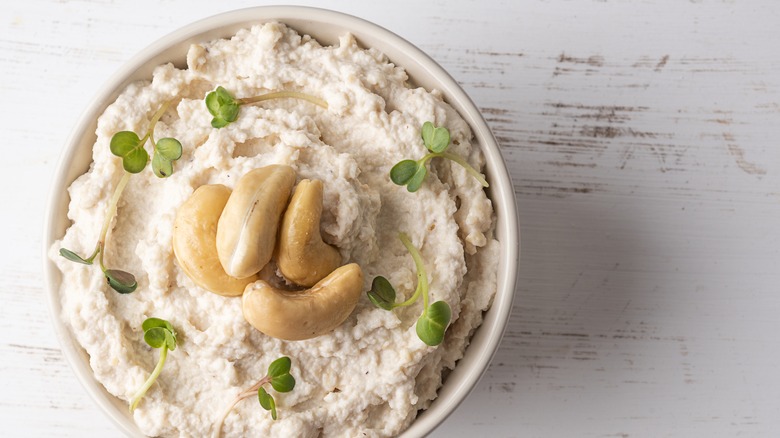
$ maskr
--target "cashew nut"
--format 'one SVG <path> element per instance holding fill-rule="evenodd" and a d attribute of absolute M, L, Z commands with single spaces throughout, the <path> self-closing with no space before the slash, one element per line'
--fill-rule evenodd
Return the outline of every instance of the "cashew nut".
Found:
<path fill-rule="evenodd" d="M 229 275 L 239 278 L 249 277 L 260 271 L 270 260 L 274 250 L 279 221 L 288 201 L 296 176 L 295 172 L 291 167 L 284 165 L 272 165 L 250 171 L 238 181 L 219 219 L 216 238 L 217 252 L 222 266 Z"/>
<path fill-rule="evenodd" d="M 337 249 L 323 242 L 320 232 L 320 222 L 322 210 L 323 184 L 321 180 L 302 180 L 298 184 L 282 220 L 278 248 L 278 266 L 284 277 L 296 284 L 307 287 L 312 286 L 336 269 L 341 263 L 341 256 Z"/>
<path fill-rule="evenodd" d="M 191 197 L 180 206 L 175 219 L 172 242 L 175 256 L 182 269 L 197 285 L 217 294 L 225 296 L 236 296 L 242 294 L 247 284 L 254 282 L 257 278 L 253 276 L 242 279 L 233 278 L 225 272 L 217 256 L 216 245 L 217 223 L 221 213 L 231 193 L 230 189 L 222 185 L 204 185 L 195 190 Z"/>
<path fill-rule="evenodd" d="M 243 295 L 242 304 L 244 317 L 252 326 L 269 336 L 285 340 L 301 340 L 313 338 L 332 331 L 348 317 L 355 307 L 362 293 L 363 281 L 363 274 L 359 265 L 352 263 L 338 268 L 310 289 L 300 292 L 277 290 L 262 279 L 247 287 Z"/>

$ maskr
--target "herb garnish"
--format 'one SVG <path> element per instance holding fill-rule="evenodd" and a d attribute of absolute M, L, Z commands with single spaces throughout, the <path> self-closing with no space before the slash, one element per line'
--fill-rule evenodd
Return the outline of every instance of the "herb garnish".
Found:
<path fill-rule="evenodd" d="M 484 177 L 463 158 L 455 154 L 446 152 L 450 144 L 450 132 L 444 127 L 436 127 L 430 122 L 425 122 L 420 130 L 424 145 L 430 152 L 418 160 L 405 159 L 394 165 L 390 172 L 390 178 L 397 185 L 406 186 L 409 192 L 415 192 L 420 188 L 428 172 L 426 164 L 429 160 L 439 157 L 451 160 L 459 164 L 484 187 L 490 186 Z"/>
<path fill-rule="evenodd" d="M 400 233 L 399 238 L 411 255 L 416 265 L 418 282 L 414 294 L 407 300 L 399 303 L 395 303 L 396 293 L 392 285 L 385 277 L 378 276 L 373 279 L 371 290 L 367 292 L 369 300 L 377 307 L 390 311 L 396 308 L 408 306 L 416 302 L 421 294 L 423 298 L 423 311 L 416 324 L 416 333 L 421 340 L 428 345 L 433 346 L 439 345 L 442 341 L 451 317 L 451 310 L 446 301 L 437 301 L 429 305 L 428 286 L 427 275 L 422 258 L 418 250 L 414 247 L 406 233 Z"/>
<path fill-rule="evenodd" d="M 270 383 L 274 390 L 280 393 L 284 393 L 292 391 L 295 386 L 295 378 L 290 374 L 291 362 L 290 357 L 284 356 L 275 360 L 270 364 L 266 375 L 256 383 L 246 390 L 240 392 L 223 413 L 214 427 L 213 437 L 218 438 L 221 433 L 221 429 L 225 419 L 229 413 L 237 403 L 244 399 L 257 394 L 260 405 L 266 410 L 270 411 L 273 420 L 277 420 L 277 414 L 275 400 L 263 387 L 263 385 Z"/>
<path fill-rule="evenodd" d="M 182 154 L 182 144 L 174 138 L 165 138 L 155 141 L 154 132 L 156 124 L 167 109 L 169 102 L 165 102 L 154 114 L 145 135 L 141 138 L 133 131 L 122 131 L 114 134 L 110 142 L 110 149 L 113 155 L 120 157 L 125 171 L 114 191 L 109 202 L 108 208 L 98 240 L 92 253 L 89 257 L 85 258 L 66 248 L 60 248 L 59 254 L 71 261 L 88 265 L 92 265 L 97 256 L 99 266 L 111 287 L 116 291 L 123 294 L 130 293 L 136 290 L 137 284 L 135 277 L 131 273 L 118 269 L 107 269 L 104 264 L 103 256 L 106 243 L 106 237 L 110 224 L 116 213 L 118 202 L 129 180 L 131 174 L 140 173 L 146 166 L 149 160 L 149 156 L 144 146 L 150 138 L 154 148 L 154 154 L 152 160 L 152 167 L 156 176 L 163 178 L 170 176 L 173 172 L 173 162 L 179 159 Z"/>
<path fill-rule="evenodd" d="M 282 98 L 294 98 L 304 100 L 326 109 L 328 108 L 327 103 L 320 98 L 303 93 L 294 91 L 280 91 L 247 98 L 234 98 L 223 86 L 219 86 L 213 91 L 208 93 L 205 98 L 205 104 L 210 114 L 214 117 L 211 122 L 212 127 L 217 128 L 221 128 L 233 122 L 237 119 L 240 106 L 247 104 L 252 104 L 268 100 Z"/>
<path fill-rule="evenodd" d="M 147 319 L 141 324 L 144 331 L 144 339 L 147 344 L 153 348 L 161 348 L 159 360 L 157 365 L 142 387 L 138 390 L 129 403 L 129 408 L 131 412 L 135 409 L 141 399 L 152 385 L 161 372 L 167 357 L 167 352 L 176 350 L 176 333 L 170 322 L 162 319 L 152 317 Z"/>

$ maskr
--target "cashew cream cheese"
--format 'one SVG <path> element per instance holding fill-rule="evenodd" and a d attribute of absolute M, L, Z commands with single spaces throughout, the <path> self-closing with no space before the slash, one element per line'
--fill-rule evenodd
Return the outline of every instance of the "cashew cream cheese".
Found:
<path fill-rule="evenodd" d="M 418 159 L 427 153 L 419 134 L 425 120 L 449 129 L 453 143 L 448 151 L 466 158 L 478 170 L 485 162 L 467 124 L 437 91 L 409 87 L 406 72 L 377 50 L 361 48 L 349 33 L 328 47 L 277 22 L 239 31 L 233 38 L 190 46 L 185 70 L 168 64 L 157 67 L 151 81 L 134 83 L 127 87 L 99 118 L 92 166 L 70 186 L 69 219 L 73 222 L 62 239 L 51 248 L 50 255 L 63 274 L 60 289 L 63 319 L 88 355 L 95 378 L 120 400 L 129 400 L 154 368 L 160 353 L 143 342 L 142 321 L 152 316 L 169 320 L 178 332 L 178 349 L 169 353 L 162 372 L 132 415 L 147 436 L 207 437 L 220 414 L 236 395 L 263 377 L 270 362 L 283 355 L 291 357 L 296 386 L 292 392 L 274 394 L 279 415 L 275 422 L 253 397 L 239 403 L 224 421 L 222 436 L 255 436 L 390 436 L 400 434 L 435 397 L 447 371 L 455 366 L 495 295 L 499 242 L 493 237 L 495 218 L 491 203 L 481 185 L 458 164 L 435 158 L 423 186 L 414 194 L 390 182 L 389 169 L 402 159 Z M 357 262 L 364 271 L 364 290 L 369 291 L 373 277 L 383 275 L 395 286 L 399 300 L 409 298 L 417 285 L 414 261 L 397 236 L 404 231 L 421 252 L 429 276 L 431 302 L 444 299 L 452 308 L 452 321 L 442 345 L 430 348 L 417 337 L 414 324 L 422 309 L 422 300 L 391 312 L 374 307 L 364 293 L 352 314 L 334 332 L 309 340 L 289 342 L 269 337 L 254 329 L 242 316 L 241 297 L 223 297 L 200 288 L 180 268 L 171 248 L 173 224 L 178 207 L 202 184 L 222 184 L 230 188 L 248 171 L 271 164 L 287 164 L 297 172 L 297 179 L 323 180 L 322 237 L 340 251 L 343 264 Z M 110 198 L 123 173 L 121 160 L 110 153 L 109 142 L 115 132 L 127 130 L 144 133 L 154 112 L 166 101 L 172 102 L 155 129 L 155 138 L 175 137 L 184 145 L 171 177 L 161 180 L 148 168 L 130 178 L 108 236 L 104 264 L 134 273 L 139 285 L 134 293 L 122 295 L 109 288 L 99 268 L 71 262 L 56 254 L 61 246 L 88 256 L 97 240 Z M 291 89 L 316 96 L 328 102 L 328 110 L 298 99 L 278 99 L 241 107 L 238 120 L 221 129 L 212 128 L 203 96 L 220 84 L 238 98 Z"/>

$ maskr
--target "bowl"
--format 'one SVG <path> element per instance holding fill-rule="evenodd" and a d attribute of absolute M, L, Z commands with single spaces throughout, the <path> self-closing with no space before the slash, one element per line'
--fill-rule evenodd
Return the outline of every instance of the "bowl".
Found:
<path fill-rule="evenodd" d="M 485 172 L 490 183 L 489 195 L 493 202 L 497 218 L 496 235 L 502 246 L 497 281 L 498 288 L 492 307 L 486 312 L 483 324 L 477 329 L 465 354 L 440 388 L 438 398 L 423 412 L 401 436 L 408 437 L 423 436 L 429 433 L 450 415 L 477 384 L 498 347 L 511 311 L 519 257 L 519 229 L 513 187 L 498 145 L 479 110 L 457 83 L 445 70 L 418 48 L 390 31 L 362 19 L 334 11 L 299 6 L 270 6 L 237 10 L 210 17 L 188 25 L 158 40 L 132 58 L 104 84 L 80 118 L 65 144 L 50 190 L 43 242 L 45 280 L 50 314 L 65 357 L 82 385 L 108 417 L 128 436 L 143 436 L 129 414 L 125 403 L 107 392 L 92 374 L 87 353 L 80 347 L 62 320 L 58 286 L 61 279 L 58 269 L 46 256 L 52 244 L 63 235 L 69 223 L 67 216 L 68 200 L 67 187 L 80 175 L 88 171 L 98 117 L 128 84 L 136 80 L 151 78 L 154 66 L 172 61 L 178 68 L 186 68 L 186 55 L 189 44 L 233 36 L 241 28 L 268 21 L 281 21 L 301 33 L 309 34 L 325 45 L 336 44 L 340 35 L 351 31 L 361 46 L 377 48 L 388 56 L 391 61 L 405 68 L 413 85 L 440 90 L 448 103 L 454 107 L 471 127 L 477 143 L 481 146 L 486 160 Z"/>

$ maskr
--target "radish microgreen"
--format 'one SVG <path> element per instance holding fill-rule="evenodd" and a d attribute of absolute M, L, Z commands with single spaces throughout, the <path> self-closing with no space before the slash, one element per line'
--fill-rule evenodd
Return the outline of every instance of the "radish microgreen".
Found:
<path fill-rule="evenodd" d="M 292 98 L 304 100 L 326 109 L 328 108 L 327 103 L 320 98 L 303 93 L 294 91 L 282 91 L 267 93 L 262 95 L 246 98 L 234 98 L 223 86 L 219 86 L 213 91 L 208 93 L 205 98 L 205 103 L 208 111 L 213 117 L 211 124 L 213 128 L 221 128 L 233 122 L 237 119 L 240 106 L 242 105 L 258 103 L 263 101 L 282 98 Z"/>
<path fill-rule="evenodd" d="M 416 332 L 419 338 L 426 344 L 432 346 L 439 345 L 443 340 L 444 335 L 451 318 L 451 310 L 446 301 L 438 301 L 429 305 L 429 285 L 423 260 L 419 252 L 405 233 L 400 233 L 399 238 L 411 255 L 416 265 L 418 283 L 414 293 L 408 300 L 396 303 L 396 292 L 392 285 L 385 277 L 379 276 L 375 277 L 372 282 L 372 288 L 367 293 L 369 300 L 377 307 L 390 311 L 396 308 L 412 305 L 422 294 L 423 300 L 423 310 L 416 324 Z"/>
<path fill-rule="evenodd" d="M 214 428 L 213 437 L 217 438 L 220 436 L 223 423 L 227 416 L 237 403 L 246 398 L 257 395 L 259 403 L 263 409 L 270 411 L 273 420 L 277 420 L 277 413 L 275 400 L 267 391 L 263 386 L 270 383 L 271 387 L 277 392 L 284 393 L 292 391 L 295 386 L 295 378 L 290 374 L 291 362 L 289 357 L 284 356 L 275 360 L 269 365 L 266 376 L 265 376 L 249 388 L 239 393 L 223 413 L 215 424 Z"/>
<path fill-rule="evenodd" d="M 110 224 L 116 214 L 118 202 L 132 174 L 139 173 L 145 168 L 149 160 L 149 156 L 143 145 L 150 139 L 154 147 L 154 154 L 152 160 L 152 166 L 154 174 L 161 178 L 169 177 L 173 172 L 173 162 L 179 159 L 182 154 L 182 144 L 174 138 L 165 138 L 155 141 L 154 130 L 157 123 L 169 105 L 167 101 L 155 113 L 150 121 L 148 129 L 143 137 L 139 137 L 134 131 L 121 131 L 114 134 L 110 142 L 110 149 L 113 155 L 121 158 L 124 172 L 111 197 L 98 240 L 93 251 L 89 257 L 85 258 L 66 248 L 60 248 L 59 254 L 70 261 L 91 266 L 97 257 L 99 266 L 111 288 L 122 294 L 130 293 L 136 290 L 137 284 L 135 277 L 130 273 L 123 270 L 106 268 L 103 259 L 105 251 L 106 237 Z"/>
<path fill-rule="evenodd" d="M 122 158 L 123 168 L 130 173 L 140 173 L 146 166 L 149 160 L 149 156 L 144 146 L 149 139 L 152 143 L 154 151 L 152 162 L 153 173 L 157 176 L 164 179 L 173 173 L 173 162 L 179 159 L 182 154 L 182 144 L 174 138 L 163 138 L 156 142 L 154 136 L 154 129 L 157 123 L 167 108 L 170 102 L 165 102 L 153 116 L 145 135 L 139 138 L 138 134 L 132 131 L 121 131 L 113 135 L 110 144 L 110 151 L 116 156 Z"/>
<path fill-rule="evenodd" d="M 421 135 L 423 142 L 429 153 L 418 160 L 405 159 L 392 166 L 390 173 L 390 178 L 396 185 L 405 186 L 409 192 L 415 192 L 420 188 L 428 172 L 426 164 L 429 160 L 439 157 L 451 160 L 459 164 L 484 187 L 489 186 L 483 175 L 476 170 L 463 158 L 455 154 L 446 152 L 450 144 L 450 132 L 444 127 L 436 127 L 430 122 L 425 122 L 421 129 Z"/>
<path fill-rule="evenodd" d="M 152 385 L 160 374 L 166 360 L 168 351 L 174 351 L 176 347 L 176 333 L 170 322 L 162 319 L 152 317 L 147 319 L 141 324 L 144 331 L 144 339 L 147 344 L 153 348 L 161 348 L 159 360 L 156 366 L 150 376 L 129 402 L 129 408 L 131 412 L 136 408 L 141 399 Z"/>

